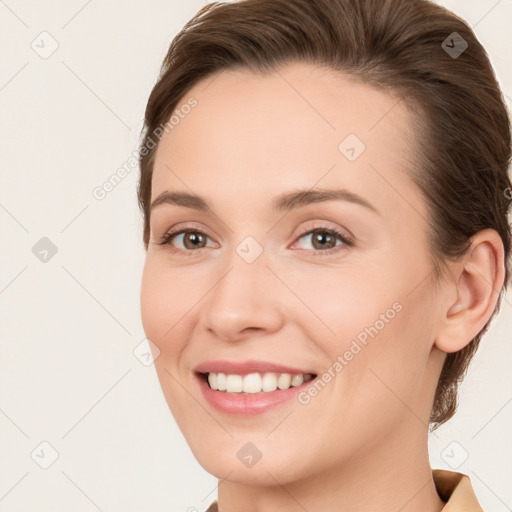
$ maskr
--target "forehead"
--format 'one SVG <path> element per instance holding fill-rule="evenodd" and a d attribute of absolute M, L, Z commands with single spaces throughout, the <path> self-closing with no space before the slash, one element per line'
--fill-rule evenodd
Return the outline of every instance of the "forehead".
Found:
<path fill-rule="evenodd" d="M 399 97 L 387 94 L 334 71 L 304 63 L 293 63 L 264 76 L 247 70 L 223 71 L 198 83 L 182 98 L 176 109 L 172 129 L 163 135 L 156 154 L 152 184 L 152 199 L 165 190 L 189 188 L 197 193 L 209 190 L 211 194 L 237 187 L 241 205 L 257 193 L 263 197 L 275 194 L 276 187 L 285 190 L 295 188 L 312 187 L 321 180 L 321 186 L 341 185 L 370 197 L 378 195 L 396 201 L 397 190 L 390 185 L 406 194 L 417 194 L 407 174 L 414 149 L 413 123 L 408 110 Z M 194 108 L 182 108 L 187 104 L 194 104 Z"/>

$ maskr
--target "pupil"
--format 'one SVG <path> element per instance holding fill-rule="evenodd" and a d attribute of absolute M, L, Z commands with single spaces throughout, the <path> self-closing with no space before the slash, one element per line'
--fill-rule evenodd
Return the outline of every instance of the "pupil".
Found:
<path fill-rule="evenodd" d="M 197 233 L 190 233 L 188 237 L 188 239 L 192 244 L 193 246 L 197 246 L 196 242 L 200 242 L 201 235 Z"/>
<path fill-rule="evenodd" d="M 315 238 L 316 238 L 317 241 L 321 243 L 321 247 L 325 246 L 325 244 L 321 241 L 325 242 L 325 239 L 328 238 L 332 238 L 332 235 L 324 233 L 317 233 Z"/>

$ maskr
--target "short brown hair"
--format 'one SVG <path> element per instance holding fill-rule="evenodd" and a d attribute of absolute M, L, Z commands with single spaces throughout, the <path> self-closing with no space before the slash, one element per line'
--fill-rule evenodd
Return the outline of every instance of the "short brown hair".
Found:
<path fill-rule="evenodd" d="M 141 142 L 138 200 L 144 217 L 144 246 L 148 249 L 152 171 L 157 146 L 152 138 L 168 120 L 181 99 L 199 81 L 222 70 L 245 69 L 265 74 L 288 62 L 303 61 L 326 66 L 370 85 L 401 96 L 414 117 L 417 136 L 417 164 L 410 175 L 424 195 L 428 209 L 430 255 L 436 279 L 441 279 L 448 260 L 455 260 L 466 252 L 474 235 L 485 228 L 495 229 L 503 241 L 505 253 L 505 281 L 493 314 L 478 335 L 460 351 L 447 354 L 437 387 L 430 419 L 433 430 L 452 417 L 457 407 L 457 390 L 483 335 L 500 307 L 502 295 L 508 284 L 511 234 L 507 217 L 512 189 L 507 171 L 511 160 L 511 140 L 510 121 L 504 100 L 486 52 L 467 23 L 448 10 L 427 0 L 244 0 L 231 3 L 214 2 L 204 6 L 185 26 L 173 40 L 165 57 L 159 77 L 149 97 Z M 468 45 L 461 55 L 450 54 L 448 49 L 454 46 L 454 37 Z"/>

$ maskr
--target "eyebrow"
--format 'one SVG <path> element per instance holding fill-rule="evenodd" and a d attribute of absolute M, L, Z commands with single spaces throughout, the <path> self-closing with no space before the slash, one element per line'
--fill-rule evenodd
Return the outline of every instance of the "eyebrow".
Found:
<path fill-rule="evenodd" d="M 341 200 L 360 205 L 370 210 L 379 215 L 381 214 L 372 204 L 362 197 L 348 190 L 342 188 L 330 189 L 305 189 L 282 194 L 276 197 L 272 203 L 272 208 L 275 213 L 288 211 L 314 203 L 335 200 Z M 195 209 L 201 211 L 206 211 L 210 209 L 207 202 L 203 197 L 185 192 L 177 192 L 163 191 L 152 203 L 150 209 L 151 211 L 160 205 L 165 204 L 170 204 Z"/>

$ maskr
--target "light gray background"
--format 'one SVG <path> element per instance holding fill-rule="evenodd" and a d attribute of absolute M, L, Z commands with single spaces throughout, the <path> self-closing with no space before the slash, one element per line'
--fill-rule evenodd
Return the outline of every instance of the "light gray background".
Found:
<path fill-rule="evenodd" d="M 192 455 L 166 405 L 153 367 L 142 364 L 132 352 L 145 338 L 140 318 L 139 295 L 143 262 L 142 223 L 136 202 L 137 167 L 101 201 L 91 193 L 128 160 L 137 146 L 146 100 L 159 71 L 159 66 L 174 35 L 205 1 L 201 0 L 136 2 L 104 0 L 0 2 L 0 152 L 1 156 L 0 221 L 2 246 L 0 265 L 0 511 L 181 511 L 204 510 L 216 496 L 216 479 L 205 472 Z M 502 512 L 512 509 L 512 435 L 512 381 L 511 362 L 512 298 L 509 293 L 476 357 L 462 389 L 460 408 L 456 417 L 431 437 L 431 465 L 468 473 L 485 511 Z M 469 22 L 488 51 L 507 98 L 508 107 L 512 106 L 511 30 L 512 0 L 448 0 L 441 2 Z M 59 251 L 44 264 L 31 250 L 43 237 L 48 237 Z M 52 43 L 45 30 L 58 42 L 58 50 L 45 60 L 38 52 L 49 51 Z M 53 450 L 41 442 L 47 441 L 59 456 L 46 470 L 39 466 L 51 463 Z"/>

